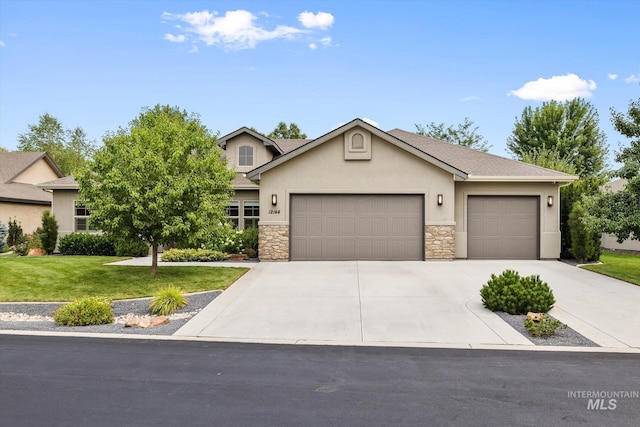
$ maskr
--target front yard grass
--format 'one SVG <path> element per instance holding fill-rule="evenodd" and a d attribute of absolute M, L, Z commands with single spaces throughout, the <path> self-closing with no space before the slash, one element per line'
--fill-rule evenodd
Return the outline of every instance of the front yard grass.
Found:
<path fill-rule="evenodd" d="M 184 293 L 226 289 L 247 271 L 247 268 L 191 266 L 160 266 L 155 277 L 150 276 L 150 267 L 104 265 L 108 263 L 124 259 L 115 257 L 65 256 L 27 257 L 1 256 L 0 261 L 0 302 L 58 302 L 71 301 L 79 297 L 100 296 L 115 300 L 152 296 L 158 289 L 171 285 L 178 286 Z"/>
<path fill-rule="evenodd" d="M 601 264 L 595 264 L 582 266 L 582 268 L 622 280 L 640 286 L 640 256 L 614 253 L 603 253 L 600 258 Z"/>

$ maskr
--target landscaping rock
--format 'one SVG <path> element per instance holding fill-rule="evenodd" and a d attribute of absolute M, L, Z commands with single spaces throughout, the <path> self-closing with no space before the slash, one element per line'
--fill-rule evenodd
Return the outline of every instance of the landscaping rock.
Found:
<path fill-rule="evenodd" d="M 544 315 L 545 314 L 541 313 L 528 312 L 527 315 L 526 319 L 529 320 L 531 320 L 535 322 L 540 322 L 544 320 Z"/>
<path fill-rule="evenodd" d="M 131 327 L 148 328 L 166 324 L 170 322 L 169 318 L 166 316 L 158 316 L 156 317 L 136 317 L 129 319 L 125 321 L 124 327 Z"/>
<path fill-rule="evenodd" d="M 44 256 L 45 254 L 43 250 L 44 249 L 37 248 L 33 248 L 29 250 L 27 256 Z"/>
<path fill-rule="evenodd" d="M 245 254 L 229 254 L 227 258 L 228 260 L 233 261 L 240 261 L 247 260 L 250 258 Z"/>

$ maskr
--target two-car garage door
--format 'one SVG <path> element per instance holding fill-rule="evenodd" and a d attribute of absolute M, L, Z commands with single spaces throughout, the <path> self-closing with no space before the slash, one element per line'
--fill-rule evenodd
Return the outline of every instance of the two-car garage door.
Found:
<path fill-rule="evenodd" d="M 422 195 L 403 195 L 302 194 L 291 196 L 290 260 L 424 260 L 424 200 Z"/>

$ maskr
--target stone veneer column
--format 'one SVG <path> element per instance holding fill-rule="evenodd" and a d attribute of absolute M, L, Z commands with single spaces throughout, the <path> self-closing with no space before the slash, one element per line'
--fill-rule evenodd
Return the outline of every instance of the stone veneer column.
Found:
<path fill-rule="evenodd" d="M 259 257 L 261 261 L 289 261 L 289 225 L 259 225 Z"/>
<path fill-rule="evenodd" d="M 435 259 L 444 259 L 451 260 L 455 258 L 455 226 L 451 225 L 427 225 L 425 228 L 425 256 L 426 260 Z"/>

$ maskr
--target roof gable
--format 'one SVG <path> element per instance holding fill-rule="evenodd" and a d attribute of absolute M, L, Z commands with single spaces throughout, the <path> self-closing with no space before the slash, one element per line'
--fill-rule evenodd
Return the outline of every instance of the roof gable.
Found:
<path fill-rule="evenodd" d="M 424 152 L 400 139 L 383 131 L 359 118 L 358 118 L 337 128 L 314 140 L 307 142 L 277 158 L 247 173 L 247 177 L 250 179 L 258 180 L 261 173 L 265 172 L 322 144 L 356 127 L 360 127 L 370 132 L 380 138 L 392 144 L 413 154 L 434 165 L 451 173 L 461 179 L 466 179 L 466 174 L 462 171 L 438 159 L 426 152 Z"/>
<path fill-rule="evenodd" d="M 30 167 L 41 159 L 44 159 L 51 168 L 60 178 L 63 174 L 52 159 L 44 152 L 5 152 L 0 154 L 0 184 L 10 184 L 15 178 L 19 176 Z"/>
<path fill-rule="evenodd" d="M 224 149 L 225 149 L 228 141 L 241 135 L 242 134 L 247 134 L 262 142 L 262 143 L 276 155 L 282 154 L 283 150 L 278 146 L 276 142 L 263 135 L 260 134 L 245 126 L 237 130 L 222 137 L 218 138 L 218 145 Z"/>

